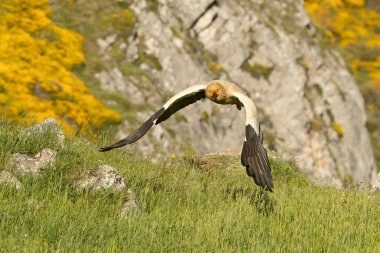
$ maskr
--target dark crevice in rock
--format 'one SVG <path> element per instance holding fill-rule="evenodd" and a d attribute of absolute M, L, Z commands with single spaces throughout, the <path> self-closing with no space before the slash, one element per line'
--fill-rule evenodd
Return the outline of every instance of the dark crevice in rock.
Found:
<path fill-rule="evenodd" d="M 203 31 L 204 30 L 208 29 L 210 26 L 211 28 L 211 26 L 217 18 L 218 17 L 218 13 L 215 13 L 212 18 L 210 22 L 206 27 L 199 31 L 199 33 Z"/>
<path fill-rule="evenodd" d="M 219 4 L 217 0 L 213 0 L 215 1 L 212 1 L 198 17 L 192 22 L 188 28 L 188 30 L 192 29 L 198 22 L 209 10 L 215 6 L 219 6 Z M 212 20 L 212 21 L 209 26 L 211 25 L 213 21 L 217 18 L 217 15 L 215 15 Z"/>
<path fill-rule="evenodd" d="M 139 32 L 135 31 L 132 36 L 132 41 L 136 41 L 138 37 L 138 33 Z"/>

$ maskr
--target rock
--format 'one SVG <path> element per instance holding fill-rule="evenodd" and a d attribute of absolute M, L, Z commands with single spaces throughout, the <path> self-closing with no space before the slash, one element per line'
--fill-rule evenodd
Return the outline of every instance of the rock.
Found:
<path fill-rule="evenodd" d="M 65 137 L 62 131 L 55 118 L 51 117 L 40 123 L 32 126 L 28 128 L 23 132 L 30 136 L 31 134 L 36 133 L 42 134 L 47 133 L 51 131 L 57 138 L 59 143 L 63 145 Z"/>
<path fill-rule="evenodd" d="M 380 173 L 378 173 L 376 179 L 375 178 L 373 185 L 372 183 L 372 187 L 371 192 L 374 193 L 380 193 Z"/>
<path fill-rule="evenodd" d="M 98 38 L 97 40 L 97 44 L 102 52 L 104 52 L 115 42 L 117 38 L 117 34 L 112 34 L 103 39 L 102 38 Z"/>
<path fill-rule="evenodd" d="M 191 85 L 205 83 L 225 75 L 212 72 L 205 60 L 200 65 L 199 54 L 202 59 L 212 59 L 213 65 L 226 70 L 228 79 L 243 87 L 255 99 L 264 131 L 272 137 L 272 144 L 279 157 L 293 159 L 301 169 L 311 178 L 328 182 L 340 186 L 346 176 L 352 176 L 355 182 L 369 185 L 376 175 L 375 164 L 368 134 L 365 125 L 366 119 L 363 99 L 353 78 L 346 68 L 343 60 L 335 51 L 321 47 L 315 33 L 315 29 L 303 6 L 303 1 L 231 1 L 204 0 L 186 3 L 173 0 L 159 0 L 158 11 L 151 11 L 144 0 L 132 0 L 130 6 L 138 17 L 135 41 L 150 54 L 157 58 L 162 66 L 162 71 L 151 71 L 151 66 L 147 66 L 151 85 L 143 86 L 141 90 L 147 98 L 147 102 L 151 107 L 161 108 L 163 100 Z M 162 152 L 179 152 L 178 147 L 184 144 L 185 140 L 191 139 L 197 151 L 204 153 L 219 152 L 232 148 L 241 148 L 244 137 L 244 112 L 237 112 L 235 108 L 199 102 L 179 112 L 186 117 L 186 122 L 180 122 L 173 116 L 163 124 L 169 126 L 172 134 Z M 145 141 L 140 142 L 139 149 L 146 150 L 162 132 L 158 131 L 145 137 Z M 157 94 L 161 94 L 162 98 L 157 100 Z M 161 92 L 154 93 L 155 88 Z"/>
<path fill-rule="evenodd" d="M 119 69 L 115 68 L 109 71 L 102 71 L 100 72 L 95 74 L 95 76 L 99 81 L 102 89 L 109 91 L 119 92 L 120 91 L 124 92 L 125 88 L 123 76 Z"/>
<path fill-rule="evenodd" d="M 128 215 L 132 213 L 139 212 L 139 202 L 137 198 L 133 193 L 134 192 L 130 191 L 129 194 L 128 200 L 125 202 L 124 203 L 120 209 L 120 217 L 121 219 L 125 219 Z"/>
<path fill-rule="evenodd" d="M 16 171 L 22 175 L 40 175 L 44 169 L 50 167 L 54 167 L 56 160 L 56 156 L 57 152 L 48 148 L 45 148 L 33 157 L 26 155 L 17 153 L 13 154 L 8 164 L 9 167 L 14 167 L 15 171 Z"/>
<path fill-rule="evenodd" d="M 127 49 L 126 54 L 126 58 L 128 62 L 131 62 L 137 59 L 138 59 L 138 49 L 136 43 L 131 42 Z"/>
<path fill-rule="evenodd" d="M 213 24 L 211 23 L 215 21 L 218 15 L 219 7 L 216 5 L 214 5 L 207 9 L 207 11 L 203 14 L 205 15 L 199 16 L 201 17 L 192 24 L 195 24 L 191 28 L 198 34 Z"/>
<path fill-rule="evenodd" d="M 143 103 L 144 99 L 143 95 L 139 89 L 134 85 L 135 81 L 131 78 L 124 78 L 123 74 L 117 67 L 109 71 L 102 71 L 95 74 L 95 78 L 99 80 L 101 88 L 110 92 L 114 92 L 121 93 L 129 97 L 133 97 L 133 103 L 137 104 L 139 103 Z M 127 87 L 125 83 L 130 83 Z"/>
<path fill-rule="evenodd" d="M 75 183 L 75 187 L 79 190 L 84 190 L 88 189 L 92 191 L 111 190 L 117 192 L 125 190 L 128 190 L 127 185 L 124 179 L 115 168 L 107 165 L 99 165 L 93 174 L 89 175 L 83 179 L 80 180 Z"/>
<path fill-rule="evenodd" d="M 14 176 L 9 172 L 5 170 L 4 170 L 0 172 L 0 184 L 4 184 L 13 187 L 18 190 L 21 189 L 22 189 L 22 185 L 20 181 Z"/>
<path fill-rule="evenodd" d="M 87 190 L 94 192 L 109 190 L 116 192 L 120 192 L 125 191 L 127 194 L 127 198 L 126 200 L 120 209 L 120 216 L 122 219 L 126 218 L 129 213 L 139 210 L 139 203 L 138 199 L 132 190 L 128 186 L 124 179 L 120 174 L 115 168 L 108 165 L 99 165 L 94 172 L 82 179 L 81 179 L 74 183 L 74 188 L 80 191 Z"/>

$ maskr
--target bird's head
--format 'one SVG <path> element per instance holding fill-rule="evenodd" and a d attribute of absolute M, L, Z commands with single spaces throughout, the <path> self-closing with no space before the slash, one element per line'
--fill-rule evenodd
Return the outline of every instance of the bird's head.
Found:
<path fill-rule="evenodd" d="M 226 92 L 222 84 L 216 80 L 211 82 L 207 85 L 205 93 L 206 93 L 206 97 L 215 102 L 220 102 L 226 99 Z"/>

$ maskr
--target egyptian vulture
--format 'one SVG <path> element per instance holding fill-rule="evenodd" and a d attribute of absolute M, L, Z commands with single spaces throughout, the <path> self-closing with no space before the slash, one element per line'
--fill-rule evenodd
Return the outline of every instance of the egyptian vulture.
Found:
<path fill-rule="evenodd" d="M 125 138 L 114 144 L 98 149 L 102 152 L 121 147 L 135 142 L 145 135 L 151 127 L 164 121 L 176 112 L 185 107 L 201 99 L 207 98 L 216 103 L 221 104 L 227 104 L 236 105 L 239 110 L 244 106 L 246 114 L 245 138 L 241 155 L 241 164 L 246 167 L 246 171 L 249 176 L 253 177 L 255 183 L 267 190 L 273 192 L 273 185 L 270 164 L 266 150 L 263 145 L 263 136 L 258 119 L 256 107 L 253 101 L 245 94 L 243 90 L 233 83 L 221 80 L 214 80 L 205 85 L 196 85 L 188 88 L 180 92 L 168 100 L 165 104 L 134 132 Z"/>

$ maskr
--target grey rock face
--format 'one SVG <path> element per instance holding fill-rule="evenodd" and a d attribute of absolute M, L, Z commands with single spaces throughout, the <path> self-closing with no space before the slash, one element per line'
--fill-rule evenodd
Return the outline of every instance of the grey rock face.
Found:
<path fill-rule="evenodd" d="M 20 181 L 14 176 L 9 172 L 5 170 L 1 171 L 0 172 L 0 184 L 4 184 L 13 187 L 18 190 L 21 189 L 22 189 L 22 185 Z"/>
<path fill-rule="evenodd" d="M 213 79 L 220 78 L 228 79 L 244 88 L 257 105 L 261 122 L 266 135 L 266 143 L 282 157 L 295 160 L 301 169 L 311 178 L 338 185 L 349 175 L 357 182 L 369 185 L 375 178 L 375 164 L 367 131 L 365 127 L 366 119 L 363 100 L 354 80 L 347 70 L 341 57 L 335 52 L 321 47 L 315 35 L 315 29 L 303 7 L 303 1 L 286 0 L 282 1 L 247 1 L 217 0 L 188 1 L 160 0 L 156 12 L 149 9 L 146 0 L 133 0 L 130 5 L 137 17 L 135 38 L 127 47 L 132 48 L 144 48 L 145 52 L 157 58 L 162 69 L 155 68 L 148 64 L 140 65 L 149 78 L 139 79 L 134 83 L 124 82 L 124 87 L 114 89 L 120 91 L 129 87 L 139 85 L 139 89 L 146 98 L 146 103 L 159 109 L 168 97 L 191 85 L 206 83 Z M 216 152 L 241 148 L 244 137 L 245 116 L 243 111 L 239 112 L 233 107 L 216 105 L 208 101 L 197 103 L 185 109 L 162 124 L 162 128 L 142 139 L 136 147 L 147 153 L 160 149 L 164 152 L 180 152 L 182 147 L 190 140 L 194 149 L 203 153 Z"/>
<path fill-rule="evenodd" d="M 13 167 L 16 171 L 22 175 L 40 175 L 44 169 L 50 167 L 54 167 L 56 160 L 56 156 L 57 152 L 51 149 L 45 148 L 33 157 L 26 155 L 17 153 L 13 154 L 8 164 L 9 167 Z"/>

